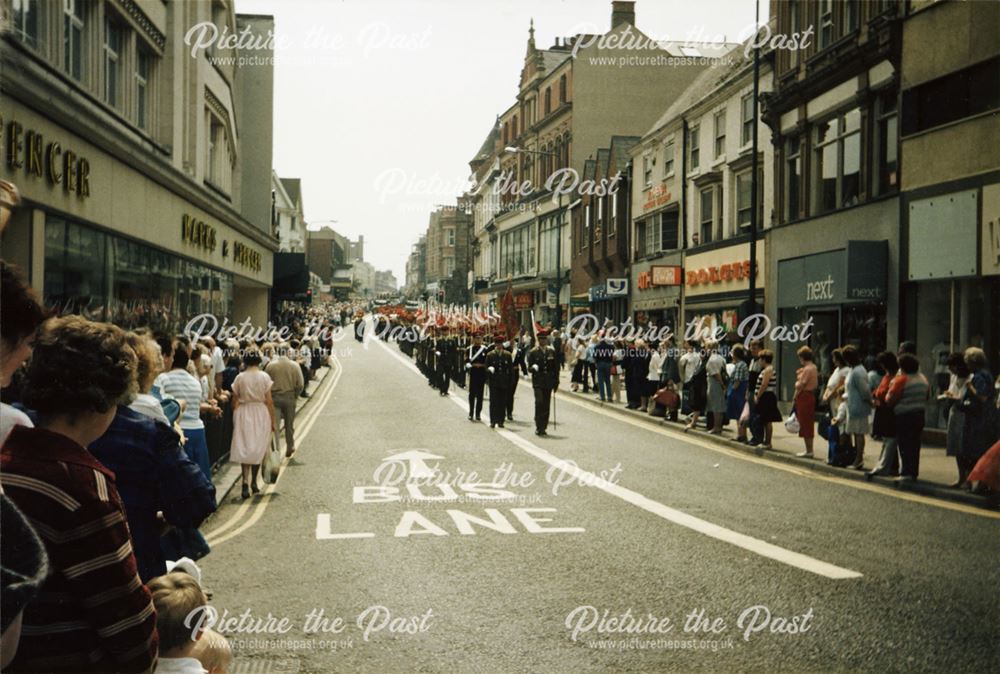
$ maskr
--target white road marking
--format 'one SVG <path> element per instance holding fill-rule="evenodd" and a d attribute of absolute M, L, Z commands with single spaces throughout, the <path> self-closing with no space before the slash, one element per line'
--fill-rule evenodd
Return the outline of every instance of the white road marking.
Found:
<path fill-rule="evenodd" d="M 507 429 L 495 429 L 497 433 L 532 456 L 552 466 L 557 466 L 580 479 L 591 481 L 596 488 L 669 521 L 710 537 L 733 545 L 767 558 L 831 579 L 846 579 L 863 577 L 861 573 L 816 559 L 731 530 L 667 506 L 619 485 L 609 483 L 567 461 L 562 460 L 528 440 Z M 379 340 L 380 345 L 391 355 L 411 369 L 420 372 L 411 362 Z M 466 402 L 452 394 L 450 398 L 464 410 Z"/>

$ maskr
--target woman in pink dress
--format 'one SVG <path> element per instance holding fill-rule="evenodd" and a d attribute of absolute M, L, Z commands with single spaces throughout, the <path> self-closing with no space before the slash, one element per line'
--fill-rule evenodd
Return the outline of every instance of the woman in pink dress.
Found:
<path fill-rule="evenodd" d="M 242 464 L 242 498 L 249 498 L 249 489 L 258 494 L 257 477 L 260 465 L 271 443 L 271 434 L 275 428 L 275 412 L 271 394 L 272 378 L 260 369 L 261 355 L 257 350 L 250 350 L 244 356 L 243 361 L 245 368 L 235 379 L 232 385 L 233 399 L 233 432 L 230 455 L 230 461 Z"/>

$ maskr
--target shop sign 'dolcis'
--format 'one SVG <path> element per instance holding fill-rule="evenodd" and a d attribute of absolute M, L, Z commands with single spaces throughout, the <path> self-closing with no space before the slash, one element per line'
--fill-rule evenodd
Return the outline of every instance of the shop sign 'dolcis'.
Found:
<path fill-rule="evenodd" d="M 687 286 L 695 286 L 710 283 L 720 283 L 735 280 L 744 280 L 750 278 L 750 259 L 739 262 L 686 271 Z"/>
<path fill-rule="evenodd" d="M 64 149 L 58 141 L 50 141 L 46 143 L 41 133 L 32 129 L 25 129 L 21 123 L 15 120 L 6 122 L 0 114 L 0 143 L 3 147 L 4 161 L 11 174 L 22 169 L 27 176 L 40 179 L 44 178 L 51 186 L 62 185 L 65 192 L 74 193 L 82 199 L 90 196 L 90 165 L 88 160 L 69 149 Z"/>

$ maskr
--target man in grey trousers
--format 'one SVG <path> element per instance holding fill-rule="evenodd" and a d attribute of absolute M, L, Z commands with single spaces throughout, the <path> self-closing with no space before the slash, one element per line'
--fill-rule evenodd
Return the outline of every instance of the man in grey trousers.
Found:
<path fill-rule="evenodd" d="M 277 356 L 267 364 L 265 371 L 274 382 L 271 390 L 276 416 L 283 419 L 286 450 L 286 456 L 290 457 L 295 453 L 294 434 L 294 419 L 296 412 L 296 402 L 299 395 L 304 390 L 304 379 L 301 369 L 297 363 L 289 358 L 289 344 L 282 343 L 277 346 L 276 351 Z"/>

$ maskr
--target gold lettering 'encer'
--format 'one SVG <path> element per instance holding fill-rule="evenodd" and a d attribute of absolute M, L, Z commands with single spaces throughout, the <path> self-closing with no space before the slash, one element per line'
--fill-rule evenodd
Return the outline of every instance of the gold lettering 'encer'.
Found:
<path fill-rule="evenodd" d="M 87 159 L 70 150 L 65 150 L 57 140 L 46 144 L 43 133 L 26 127 L 16 120 L 6 121 L 0 115 L 0 154 L 13 179 L 17 179 L 16 174 L 23 169 L 25 176 L 46 180 L 53 188 L 61 185 L 65 193 L 74 193 L 81 198 L 90 197 L 90 164 Z"/>

